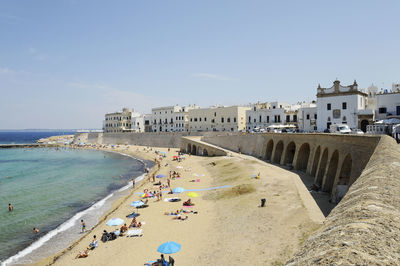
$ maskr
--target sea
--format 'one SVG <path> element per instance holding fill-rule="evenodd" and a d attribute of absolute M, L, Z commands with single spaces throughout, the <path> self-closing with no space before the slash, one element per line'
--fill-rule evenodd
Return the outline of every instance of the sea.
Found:
<path fill-rule="evenodd" d="M 145 167 L 153 167 L 153 162 L 140 160 L 123 154 L 93 150 L 64 148 L 22 148 L 0 149 L 0 265 L 13 265 L 34 263 L 63 249 L 82 236 L 80 222 L 82 218 L 89 229 L 97 223 L 99 218 L 110 209 L 113 201 L 128 194 L 131 188 L 131 181 L 134 177 L 138 182 L 143 178 Z M 14 132 L 14 137 L 12 132 L 0 132 L 0 143 L 31 143 L 41 138 L 55 135 L 70 134 L 63 132 Z M 8 206 L 10 202 L 15 209 L 9 213 Z M 41 230 L 37 235 L 33 231 L 34 226 Z"/>

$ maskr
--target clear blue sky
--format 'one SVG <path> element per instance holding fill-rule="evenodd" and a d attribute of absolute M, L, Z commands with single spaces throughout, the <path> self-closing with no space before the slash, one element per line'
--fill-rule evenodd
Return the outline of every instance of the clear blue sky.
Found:
<path fill-rule="evenodd" d="M 360 87 L 368 87 L 371 83 L 389 88 L 393 82 L 400 82 L 400 1 L 284 1 L 204 1 L 131 1 L 83 1 L 77 0 L 59 1 L 3 0 L 0 4 L 0 129 L 45 128 L 100 128 L 105 112 L 115 111 L 125 106 L 133 107 L 140 112 L 149 112 L 153 106 L 197 104 L 206 107 L 213 104 L 233 105 L 259 101 L 285 101 L 291 103 L 314 100 L 318 83 L 327 88 L 337 78 L 344 84 L 352 83 L 356 78 Z"/>

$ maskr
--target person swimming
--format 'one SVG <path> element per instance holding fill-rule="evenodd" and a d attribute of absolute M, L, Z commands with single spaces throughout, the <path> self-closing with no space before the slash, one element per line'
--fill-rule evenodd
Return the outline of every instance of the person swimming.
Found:
<path fill-rule="evenodd" d="M 10 202 L 9 204 L 9 212 L 12 212 L 13 210 L 13 206 Z"/>

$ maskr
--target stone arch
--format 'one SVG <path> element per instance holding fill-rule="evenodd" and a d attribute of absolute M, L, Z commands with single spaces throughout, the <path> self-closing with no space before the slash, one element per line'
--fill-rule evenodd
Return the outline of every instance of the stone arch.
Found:
<path fill-rule="evenodd" d="M 293 164 L 293 160 L 295 155 L 296 147 L 295 143 L 293 141 L 289 143 L 286 148 L 284 161 L 284 165 L 289 164 Z"/>
<path fill-rule="evenodd" d="M 189 154 L 191 154 L 191 144 L 189 143 L 187 144 L 187 148 L 186 152 Z"/>
<path fill-rule="evenodd" d="M 343 185 L 350 185 L 350 179 L 352 167 L 352 159 L 350 154 L 347 154 L 342 164 L 342 166 L 340 172 L 338 184 Z"/>
<path fill-rule="evenodd" d="M 369 121 L 367 120 L 362 120 L 361 123 L 361 129 L 364 133 L 365 131 L 366 133 L 367 125 L 369 125 Z"/>
<path fill-rule="evenodd" d="M 204 148 L 203 151 L 203 156 L 208 156 L 208 152 L 207 149 Z"/>
<path fill-rule="evenodd" d="M 322 147 L 318 146 L 314 154 L 314 158 L 312 167 L 311 172 L 311 176 L 315 176 L 316 174 L 317 169 L 320 155 L 321 148 Z"/>
<path fill-rule="evenodd" d="M 335 150 L 331 157 L 328 169 L 325 177 L 325 181 L 323 185 L 323 191 L 327 192 L 331 192 L 333 188 L 334 183 L 337 170 L 338 166 L 339 153 L 338 150 Z"/>
<path fill-rule="evenodd" d="M 195 155 L 197 154 L 197 147 L 194 145 L 192 145 L 192 153 L 190 154 Z"/>
<path fill-rule="evenodd" d="M 271 159 L 272 156 L 273 148 L 274 143 L 272 139 L 268 142 L 266 150 L 265 158 L 267 161 L 271 161 L 272 157 Z"/>
<path fill-rule="evenodd" d="M 302 144 L 298 152 L 295 168 L 299 170 L 302 170 L 306 171 L 309 159 L 310 151 L 310 145 L 307 143 L 303 143 L 305 144 Z"/>
<path fill-rule="evenodd" d="M 203 154 L 203 149 L 199 146 L 198 148 L 197 155 L 202 156 Z"/>
<path fill-rule="evenodd" d="M 273 162 L 278 163 L 280 163 L 283 150 L 283 141 L 279 141 L 276 146 L 275 149 L 274 155 Z"/>
<path fill-rule="evenodd" d="M 328 148 L 325 148 L 324 152 L 323 153 L 320 161 L 319 166 L 318 172 L 316 178 L 316 184 L 319 186 L 323 185 L 322 184 L 323 176 L 324 176 L 327 163 L 328 157 Z"/>

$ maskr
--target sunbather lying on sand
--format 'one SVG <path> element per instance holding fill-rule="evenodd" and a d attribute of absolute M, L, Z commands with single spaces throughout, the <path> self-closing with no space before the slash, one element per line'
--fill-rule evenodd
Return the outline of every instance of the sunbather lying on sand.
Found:
<path fill-rule="evenodd" d="M 179 215 L 181 211 L 179 210 L 175 211 L 177 212 L 166 212 L 163 214 L 168 215 Z"/>
<path fill-rule="evenodd" d="M 84 250 L 86 251 L 80 252 L 79 253 L 75 258 L 75 259 L 80 258 L 84 258 L 88 257 L 89 253 L 89 249 Z"/>
<path fill-rule="evenodd" d="M 180 215 L 175 217 L 174 217 L 171 219 L 178 220 L 183 220 L 181 221 L 186 220 L 188 219 L 188 216 L 183 217 Z"/>

